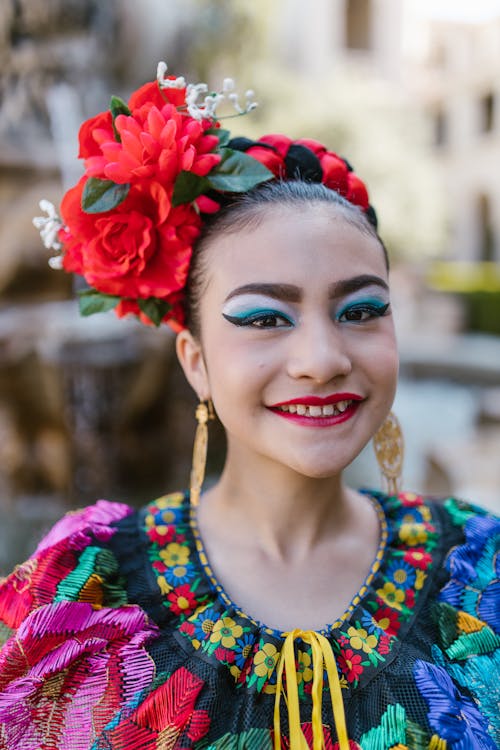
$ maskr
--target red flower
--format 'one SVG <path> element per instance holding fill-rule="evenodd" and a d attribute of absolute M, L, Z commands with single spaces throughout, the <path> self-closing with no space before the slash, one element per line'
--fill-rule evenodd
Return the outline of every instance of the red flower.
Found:
<path fill-rule="evenodd" d="M 356 681 L 363 671 L 363 666 L 361 665 L 362 657 L 360 654 L 355 654 L 353 650 L 349 649 L 341 650 L 341 654 L 336 658 L 341 670 L 345 675 L 348 681 L 351 682 Z"/>
<path fill-rule="evenodd" d="M 232 664 L 235 660 L 235 654 L 232 650 L 219 646 L 214 653 L 216 658 L 229 664 Z"/>
<path fill-rule="evenodd" d="M 396 635 L 400 627 L 400 622 L 398 618 L 399 616 L 397 611 L 386 606 L 382 606 L 372 615 L 372 619 L 375 624 L 388 635 Z"/>
<path fill-rule="evenodd" d="M 183 622 L 179 629 L 182 632 L 189 636 L 194 636 L 195 631 L 195 627 L 194 624 L 188 621 L 184 621 L 186 622 Z"/>
<path fill-rule="evenodd" d="M 405 593 L 405 605 L 411 609 L 415 606 L 415 591 L 412 589 L 407 589 Z"/>
<path fill-rule="evenodd" d="M 101 141 L 105 138 L 110 140 L 114 138 L 114 133 L 112 125 L 112 116 L 109 110 L 97 115 L 83 122 L 79 131 L 79 152 L 78 157 L 84 159 L 100 155 L 100 149 L 98 141 L 96 137 Z"/>
<path fill-rule="evenodd" d="M 403 557 L 404 561 L 405 561 L 417 568 L 424 570 L 428 568 L 432 561 L 432 555 L 427 552 L 421 547 L 406 550 Z"/>
<path fill-rule="evenodd" d="M 391 637 L 387 634 L 385 634 L 380 637 L 378 646 L 378 650 L 381 655 L 384 655 L 389 653 L 391 649 Z"/>
<path fill-rule="evenodd" d="M 64 265 L 65 270 L 82 274 L 89 284 L 100 292 L 132 299 L 154 297 L 165 299 L 173 292 L 179 291 L 185 283 L 193 242 L 200 232 L 200 218 L 192 207 L 186 204 L 172 209 L 169 195 L 159 182 L 142 183 L 132 187 L 127 198 L 112 211 L 101 213 L 85 213 L 81 207 L 81 198 L 86 178 L 82 178 L 78 184 L 66 193 L 61 206 L 62 216 L 68 227 L 63 236 L 65 246 Z"/>
<path fill-rule="evenodd" d="M 167 595 L 167 598 L 170 602 L 172 611 L 178 615 L 183 615 L 190 614 L 196 606 L 197 602 L 195 595 L 190 589 L 189 584 L 183 584 L 175 589 Z"/>

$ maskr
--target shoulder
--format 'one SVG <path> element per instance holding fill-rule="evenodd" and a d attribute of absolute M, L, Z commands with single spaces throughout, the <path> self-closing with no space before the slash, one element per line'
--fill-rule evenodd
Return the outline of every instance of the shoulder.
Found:
<path fill-rule="evenodd" d="M 135 512 L 128 505 L 100 500 L 94 505 L 66 514 L 49 532 L 42 540 L 31 557 L 0 582 L 0 621 L 10 629 L 17 628 L 27 615 L 38 608 L 56 601 L 86 601 L 99 606 L 105 605 L 109 597 L 106 584 L 117 574 L 116 563 L 107 545 L 115 533 L 118 522 Z"/>

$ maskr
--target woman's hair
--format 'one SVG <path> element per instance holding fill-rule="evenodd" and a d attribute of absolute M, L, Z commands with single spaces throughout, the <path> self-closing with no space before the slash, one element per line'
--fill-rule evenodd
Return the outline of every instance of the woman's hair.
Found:
<path fill-rule="evenodd" d="M 233 199 L 205 221 L 201 234 L 194 247 L 184 297 L 186 324 L 193 335 L 199 338 L 201 329 L 200 312 L 200 303 L 206 284 L 206 250 L 213 239 L 219 236 L 257 227 L 265 217 L 267 210 L 276 207 L 295 207 L 301 204 L 325 204 L 334 205 L 344 220 L 365 234 L 374 238 L 380 243 L 387 269 L 389 265 L 387 250 L 376 229 L 376 218 L 374 212 L 365 212 L 360 208 L 346 200 L 336 192 L 319 183 L 296 180 L 267 182 Z"/>

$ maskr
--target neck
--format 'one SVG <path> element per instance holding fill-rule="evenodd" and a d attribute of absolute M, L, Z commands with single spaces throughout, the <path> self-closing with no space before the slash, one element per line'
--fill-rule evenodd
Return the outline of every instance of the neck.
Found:
<path fill-rule="evenodd" d="M 206 493 L 200 507 L 200 523 L 221 523 L 231 532 L 252 530 L 252 534 L 267 557 L 277 560 L 298 561 L 305 558 L 313 547 L 343 532 L 352 521 L 354 513 L 359 513 L 360 496 L 343 485 L 341 475 L 325 478 L 313 478 L 302 475 L 289 468 L 262 457 L 251 459 L 247 456 L 241 458 L 229 452 L 224 470 L 217 485 Z"/>

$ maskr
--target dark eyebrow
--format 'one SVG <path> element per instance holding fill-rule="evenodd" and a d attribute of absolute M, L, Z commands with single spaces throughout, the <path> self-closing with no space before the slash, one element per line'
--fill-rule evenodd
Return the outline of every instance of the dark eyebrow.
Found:
<path fill-rule="evenodd" d="M 250 283 L 245 285 L 238 287 L 230 292 L 227 296 L 225 302 L 236 296 L 247 294 L 259 294 L 290 302 L 299 302 L 302 297 L 302 292 L 300 288 L 293 285 L 277 283 Z"/>
<path fill-rule="evenodd" d="M 359 290 L 367 286 L 378 286 L 387 291 L 389 291 L 389 287 L 386 281 L 382 278 L 376 275 L 364 274 L 336 282 L 329 287 L 330 297 L 341 297 Z"/>
<path fill-rule="evenodd" d="M 225 301 L 237 296 L 245 294 L 259 294 L 273 298 L 289 302 L 300 302 L 302 298 L 302 292 L 301 288 L 294 285 L 277 283 L 250 283 L 233 289 L 227 296 Z M 378 286 L 388 291 L 390 286 L 380 276 L 365 274 L 336 282 L 329 287 L 329 296 L 333 298 L 337 297 L 341 297 L 365 287 L 373 285 Z"/>

